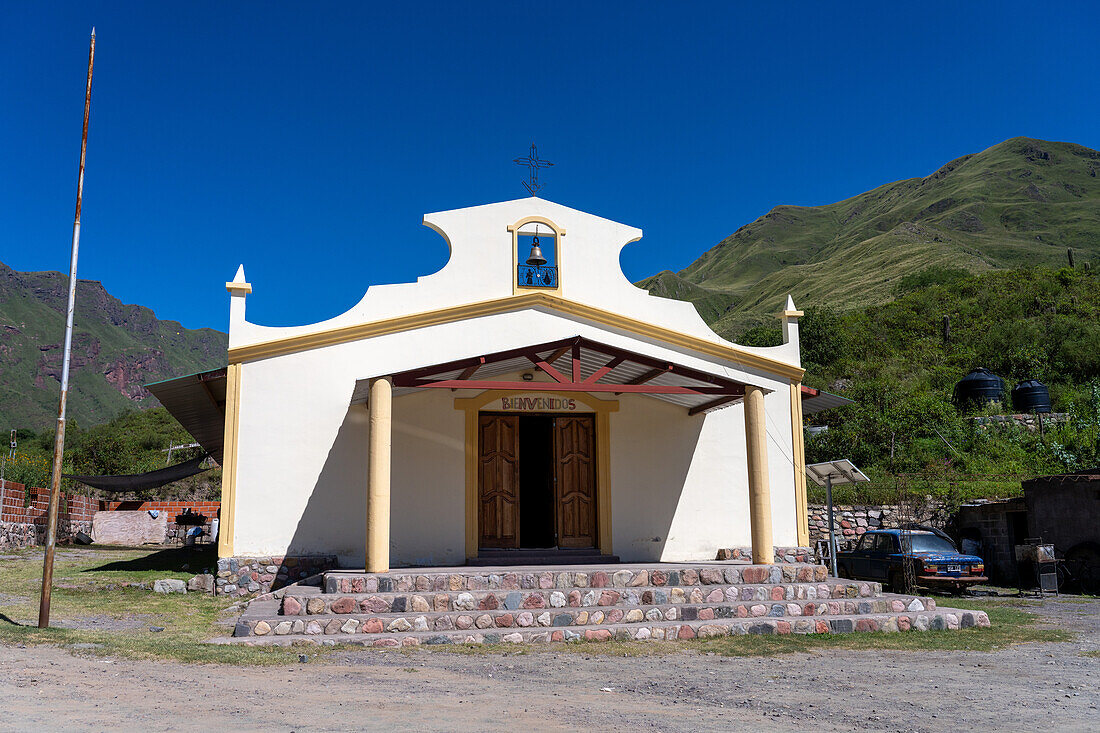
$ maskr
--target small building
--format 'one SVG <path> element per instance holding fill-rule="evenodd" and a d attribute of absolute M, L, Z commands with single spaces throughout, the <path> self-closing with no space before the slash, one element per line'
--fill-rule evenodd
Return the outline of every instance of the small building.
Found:
<path fill-rule="evenodd" d="M 955 523 L 961 542 L 977 542 L 981 548 L 978 552 L 986 561 L 987 572 L 994 581 L 1008 584 L 1029 586 L 1035 583 L 1034 566 L 1016 561 L 1015 546 L 1034 540 L 1053 545 L 1057 556 L 1065 560 L 1077 581 L 1093 591 L 1100 589 L 1100 467 L 1088 470 L 1033 478 L 1022 482 L 1024 497 L 974 502 L 960 507 Z"/>
<path fill-rule="evenodd" d="M 152 392 L 223 465 L 220 557 L 336 557 L 340 565 L 378 571 L 398 566 L 458 565 L 488 559 L 591 555 L 631 562 L 711 560 L 721 548 L 751 548 L 754 562 L 771 562 L 776 549 L 808 545 L 798 321 L 801 314 L 789 298 L 782 317 L 783 345 L 765 348 L 736 345 L 712 332 L 690 303 L 655 297 L 629 282 L 619 267 L 620 250 L 643 235 L 641 230 L 541 199 L 529 198 L 426 215 L 424 220 L 451 248 L 445 267 L 412 283 L 372 286 L 354 308 L 327 321 L 307 326 L 268 327 L 246 320 L 246 301 L 252 291 L 242 267 L 227 288 L 231 296 L 228 368 L 151 385 Z"/>
<path fill-rule="evenodd" d="M 1021 579 L 1014 549 L 1016 545 L 1023 544 L 1027 538 L 1033 536 L 1029 533 L 1027 508 L 1023 496 L 1005 499 L 977 500 L 960 506 L 955 517 L 955 528 L 964 552 L 970 552 L 984 558 L 987 576 L 994 582 L 1014 586 L 1019 584 Z"/>

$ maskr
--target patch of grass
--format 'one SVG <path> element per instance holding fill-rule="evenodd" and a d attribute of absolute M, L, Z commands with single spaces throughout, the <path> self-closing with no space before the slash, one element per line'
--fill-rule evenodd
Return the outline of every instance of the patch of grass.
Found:
<path fill-rule="evenodd" d="M 19 558 L 0 561 L 0 588 L 4 588 L 4 601 L 0 608 L 0 643 L 35 645 L 97 644 L 102 646 L 80 649 L 81 654 L 136 659 L 169 659 L 191 663 L 216 663 L 240 665 L 275 665 L 298 663 L 299 649 L 207 644 L 209 638 L 229 635 L 229 628 L 221 622 L 234 601 L 198 593 L 162 595 L 127 584 L 148 583 L 160 578 L 187 579 L 213 562 L 209 551 L 102 548 L 93 546 L 88 548 L 59 548 L 56 555 L 51 610 L 51 629 L 37 629 L 37 618 L 42 566 L 42 549 L 11 551 Z M 317 647 L 310 646 L 310 656 L 328 654 Z M 163 627 L 163 631 L 151 632 L 150 627 Z"/>
<path fill-rule="evenodd" d="M 1095 650 L 1091 650 L 1083 652 L 1082 653 L 1083 656 L 1095 658 L 1100 658 L 1100 649 Z"/>

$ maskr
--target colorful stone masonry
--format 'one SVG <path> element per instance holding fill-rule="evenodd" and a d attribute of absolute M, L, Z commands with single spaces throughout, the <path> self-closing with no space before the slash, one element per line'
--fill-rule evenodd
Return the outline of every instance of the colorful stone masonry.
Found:
<path fill-rule="evenodd" d="M 215 595 L 242 596 L 268 593 L 317 574 L 337 567 L 336 556 L 293 556 L 281 557 L 264 556 L 260 557 L 236 557 L 219 559 L 215 579 Z"/>
<path fill-rule="evenodd" d="M 813 550 L 809 547 L 783 547 L 775 546 L 774 551 L 774 562 L 778 564 L 795 563 L 807 563 L 813 561 Z M 717 551 L 716 559 L 721 561 L 730 560 L 739 560 L 751 562 L 752 554 L 751 548 L 722 548 Z"/>
<path fill-rule="evenodd" d="M 856 540 L 870 529 L 897 527 L 901 509 L 896 505 L 834 505 L 834 529 L 839 547 L 843 549 L 847 543 Z M 909 510 L 910 521 L 942 529 L 950 517 L 947 505 L 942 502 L 931 500 L 924 500 L 921 505 Z M 811 543 L 828 542 L 828 514 L 826 505 L 810 504 L 808 508 L 809 522 L 809 532 Z"/>
<path fill-rule="evenodd" d="M 596 566 L 486 570 L 423 570 L 377 574 L 342 571 L 325 573 L 323 587 L 290 586 L 279 599 L 269 595 L 251 602 L 235 625 L 233 638 L 220 641 L 251 644 L 347 643 L 379 647 L 451 644 L 677 639 L 747 634 L 793 634 L 918 631 L 989 626 L 986 613 L 938 608 L 933 598 L 882 594 L 879 583 L 828 579 L 825 567 L 792 563 L 768 566 L 727 563 L 701 565 Z"/>

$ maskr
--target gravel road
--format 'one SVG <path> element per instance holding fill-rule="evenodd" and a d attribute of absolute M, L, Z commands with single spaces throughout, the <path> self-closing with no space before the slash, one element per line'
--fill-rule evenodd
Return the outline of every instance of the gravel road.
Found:
<path fill-rule="evenodd" d="M 644 658 L 628 658 L 550 651 L 521 655 L 461 655 L 452 653 L 344 651 L 327 660 L 280 668 L 249 668 L 76 657 L 68 649 L 0 647 L 0 730 L 338 730 L 355 729 L 468 730 L 512 728 L 522 730 L 589 730 L 946 731 L 972 730 L 1095 731 L 1100 723 L 1100 659 L 1082 652 L 1100 649 L 1100 600 L 1047 600 L 1043 607 L 1051 624 L 1081 631 L 1073 643 L 1019 645 L 999 652 L 895 652 L 842 651 L 783 655 L 770 658 L 730 658 L 684 653 Z"/>

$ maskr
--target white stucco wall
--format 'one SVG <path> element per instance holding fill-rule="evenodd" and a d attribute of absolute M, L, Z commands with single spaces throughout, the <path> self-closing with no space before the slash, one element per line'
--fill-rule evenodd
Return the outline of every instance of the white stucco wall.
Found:
<path fill-rule="evenodd" d="M 711 356 L 538 306 L 242 362 L 236 483 L 236 523 L 232 530 L 235 554 L 336 554 L 344 566 L 362 565 L 365 545 L 367 409 L 351 404 L 357 381 L 457 359 L 578 336 L 765 388 L 775 544 L 794 545 L 796 536 L 788 379 L 730 358 Z M 448 238 L 453 256 L 443 270 L 411 284 L 372 287 L 354 309 L 325 323 L 276 329 L 245 322 L 243 290 L 233 297 L 230 337 L 231 348 L 512 295 L 513 254 L 507 225 L 529 214 L 545 215 L 567 230 L 560 256 L 562 297 L 720 344 L 729 344 L 708 329 L 690 304 L 652 297 L 628 282 L 617 265 L 621 247 L 641 235 L 639 230 L 535 198 L 430 215 L 424 220 Z M 685 408 L 647 397 L 627 395 L 611 418 L 613 550 L 625 560 L 708 560 L 718 547 L 749 545 L 744 423 L 740 405 L 689 418 Z M 452 400 L 476 394 L 469 390 L 427 390 L 394 398 L 391 533 L 393 565 L 452 564 L 464 560 L 464 421 Z M 797 366 L 797 348 L 789 344 L 771 349 L 746 349 Z"/>
<path fill-rule="evenodd" d="M 349 405 L 356 381 L 423 358 L 400 345 L 409 335 L 399 334 L 243 364 L 238 473 L 238 518 L 233 547 L 237 555 L 334 554 L 348 567 L 362 566 L 365 545 L 367 412 L 363 405 Z M 610 420 L 610 475 L 612 479 L 614 552 L 625 560 L 711 560 L 717 547 L 742 547 L 750 545 L 744 415 L 739 404 L 691 418 L 685 408 L 645 396 L 624 394 Z M 432 390 L 402 395 L 394 399 L 391 535 L 393 565 L 450 565 L 464 561 L 464 414 L 454 407 L 454 398 L 474 395 L 475 391 Z M 553 315 L 524 311 L 427 329 L 418 339 L 440 344 L 483 343 L 490 333 L 510 333 L 518 344 L 582 335 L 637 350 L 662 353 L 647 342 L 623 337 Z M 788 382 L 751 377 L 773 390 L 766 397 L 774 544 L 795 545 L 793 469 L 791 465 L 790 396 Z"/>
<path fill-rule="evenodd" d="M 684 409 L 648 397 L 632 396 L 621 398 L 619 411 L 611 416 L 613 531 L 613 551 L 625 561 L 689 561 L 714 559 L 717 547 L 747 547 L 751 545 L 744 414 L 741 404 L 707 414 L 689 417 Z M 785 456 L 791 456 L 789 393 L 773 392 L 764 400 L 768 416 L 769 466 L 774 542 L 780 545 L 796 545 L 794 481 L 793 467 Z"/>

